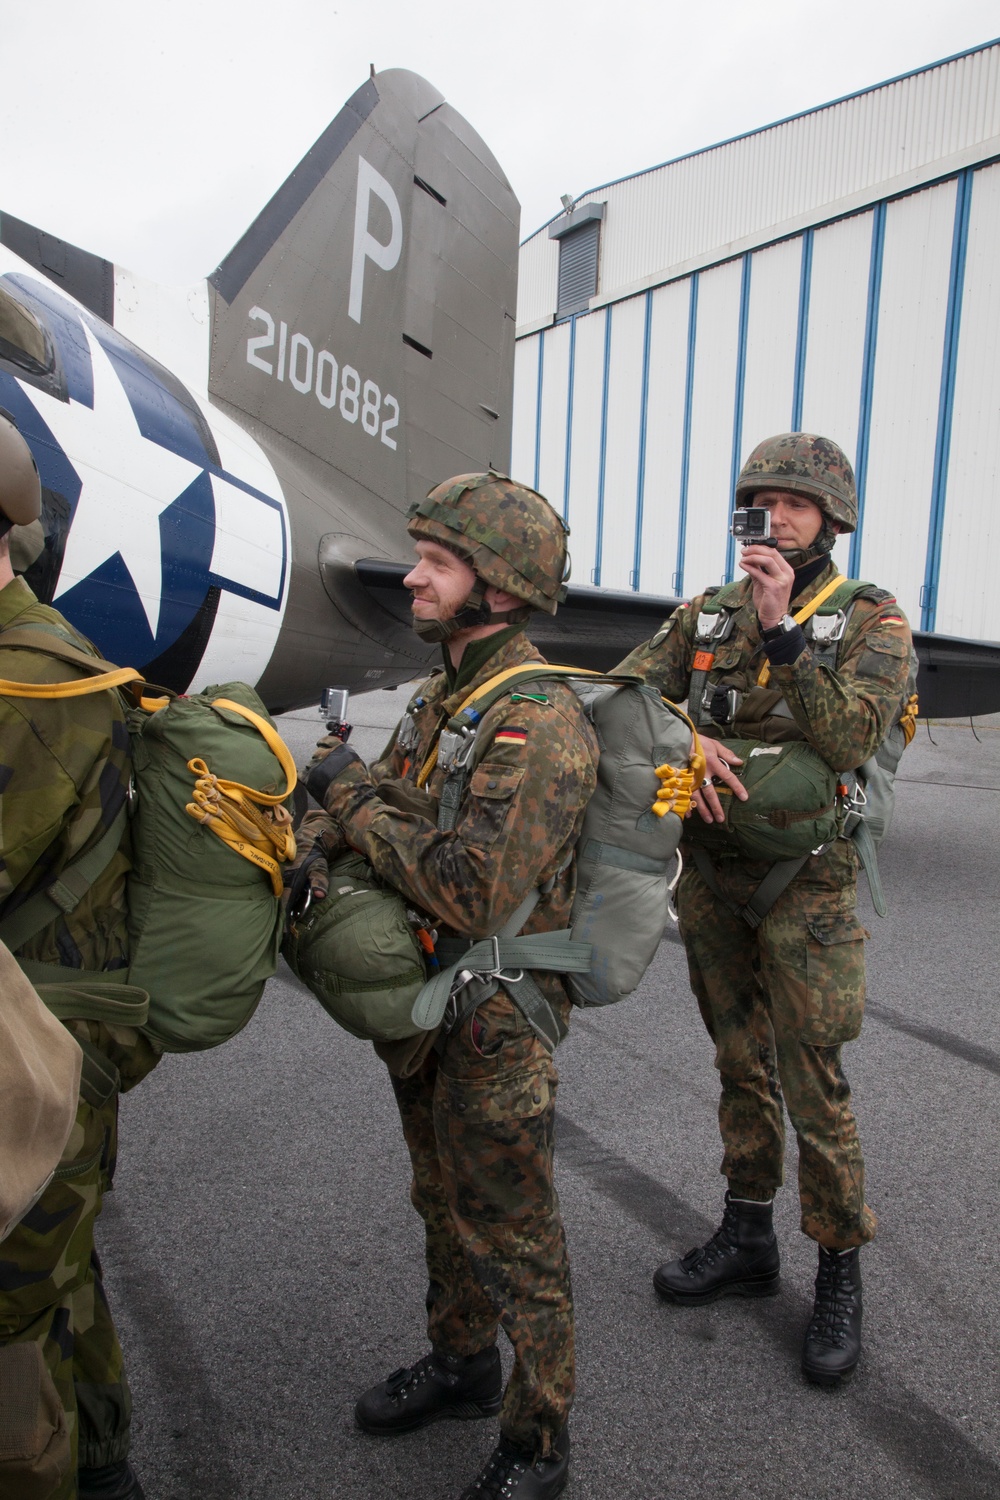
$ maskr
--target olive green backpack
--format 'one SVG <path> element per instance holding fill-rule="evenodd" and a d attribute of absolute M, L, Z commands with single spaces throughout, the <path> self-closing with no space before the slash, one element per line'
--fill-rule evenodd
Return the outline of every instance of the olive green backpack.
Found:
<path fill-rule="evenodd" d="M 276 965 L 281 934 L 282 863 L 295 856 L 290 815 L 284 805 L 296 785 L 295 765 L 258 695 L 246 683 L 227 683 L 190 696 L 142 696 L 142 676 L 83 652 L 52 627 L 35 625 L 4 631 L 2 644 L 36 650 L 86 669 L 92 678 L 53 684 L 0 683 L 0 694 L 16 697 L 59 697 L 130 688 L 125 704 L 133 764 L 133 786 L 129 802 L 99 842 L 0 923 L 0 937 L 14 951 L 79 902 L 124 841 L 133 866 L 127 880 L 130 969 L 96 973 L 19 959 L 22 968 L 60 1015 L 65 1011 L 51 986 L 72 987 L 72 1016 L 85 1015 L 83 993 L 92 990 L 94 1018 L 141 1026 L 164 1051 L 206 1050 L 227 1040 L 247 1024 Z"/>

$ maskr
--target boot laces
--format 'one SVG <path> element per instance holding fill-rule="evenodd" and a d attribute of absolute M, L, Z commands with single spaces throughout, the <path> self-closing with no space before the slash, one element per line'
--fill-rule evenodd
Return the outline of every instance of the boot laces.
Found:
<path fill-rule="evenodd" d="M 505 1500 L 514 1494 L 520 1478 L 530 1466 L 530 1461 L 525 1452 L 502 1437 L 483 1471 L 465 1493 L 462 1500 L 480 1500 Z"/>
<path fill-rule="evenodd" d="M 397 1400 L 406 1400 L 412 1389 L 440 1373 L 435 1363 L 433 1353 L 423 1357 L 412 1366 L 399 1368 L 386 1378 L 386 1395 Z"/>
<path fill-rule="evenodd" d="M 821 1255 L 817 1274 L 814 1310 L 807 1332 L 807 1339 L 839 1348 L 844 1347 L 851 1317 L 857 1307 L 856 1290 L 851 1272 L 852 1260 L 850 1256 L 833 1253 Z"/>
<path fill-rule="evenodd" d="M 681 1264 L 685 1272 L 693 1273 L 705 1266 L 710 1266 L 725 1257 L 735 1255 L 738 1249 L 737 1213 L 728 1201 L 725 1206 L 722 1223 L 705 1245 L 689 1250 L 681 1260 Z"/>

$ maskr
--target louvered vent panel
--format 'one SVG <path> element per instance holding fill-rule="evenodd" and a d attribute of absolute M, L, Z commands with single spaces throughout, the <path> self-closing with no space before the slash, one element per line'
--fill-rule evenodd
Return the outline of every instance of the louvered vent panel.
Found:
<path fill-rule="evenodd" d="M 559 241 L 559 268 L 557 318 L 586 309 L 589 299 L 597 292 L 598 259 L 601 222 L 593 219 Z"/>

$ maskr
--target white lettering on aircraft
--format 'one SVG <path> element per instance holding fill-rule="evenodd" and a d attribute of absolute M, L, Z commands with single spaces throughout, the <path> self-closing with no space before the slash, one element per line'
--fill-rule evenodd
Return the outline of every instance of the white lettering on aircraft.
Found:
<path fill-rule="evenodd" d="M 275 319 L 259 305 L 249 310 L 250 319 L 263 324 L 267 332 L 248 338 L 246 357 L 249 364 L 281 382 L 287 381 L 302 395 L 315 394 L 317 401 L 328 410 L 338 410 L 342 419 L 352 425 L 360 422 L 363 431 L 395 451 L 397 440 L 390 435 L 398 426 L 400 411 L 399 401 L 389 393 L 384 394 L 373 380 L 364 378 L 350 365 L 339 366 L 336 357 L 325 348 L 316 353 L 310 338 L 299 332 L 293 332 L 289 340 L 287 323 L 278 323 L 277 369 L 272 361 L 263 357 L 260 351 L 275 348 Z"/>
<path fill-rule="evenodd" d="M 402 218 L 399 204 L 392 186 L 371 165 L 363 156 L 359 155 L 352 266 L 348 313 L 350 318 L 360 324 L 362 319 L 365 261 L 370 259 L 375 265 L 386 271 L 393 269 L 398 262 L 402 246 Z M 368 226 L 371 194 L 376 196 L 385 204 L 390 216 L 390 238 L 386 244 L 378 240 L 370 233 Z"/>

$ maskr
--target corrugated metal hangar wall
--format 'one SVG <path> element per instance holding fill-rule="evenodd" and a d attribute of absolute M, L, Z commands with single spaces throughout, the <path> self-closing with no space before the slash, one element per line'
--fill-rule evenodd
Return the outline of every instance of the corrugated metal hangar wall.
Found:
<path fill-rule="evenodd" d="M 1000 44 L 995 43 L 829 106 L 586 194 L 578 205 L 525 242 L 521 254 L 512 472 L 543 491 L 570 522 L 575 581 L 684 596 L 734 575 L 728 520 L 736 473 L 759 439 L 782 430 L 818 431 L 836 439 L 855 462 L 862 512 L 857 535 L 839 542 L 835 555 L 843 570 L 894 589 L 916 628 L 977 639 L 1000 640 L 1000 493 Z M 580 256 L 572 268 L 573 312 L 560 288 L 560 258 L 577 235 L 594 239 L 601 218 L 594 295 L 579 302 Z"/>

